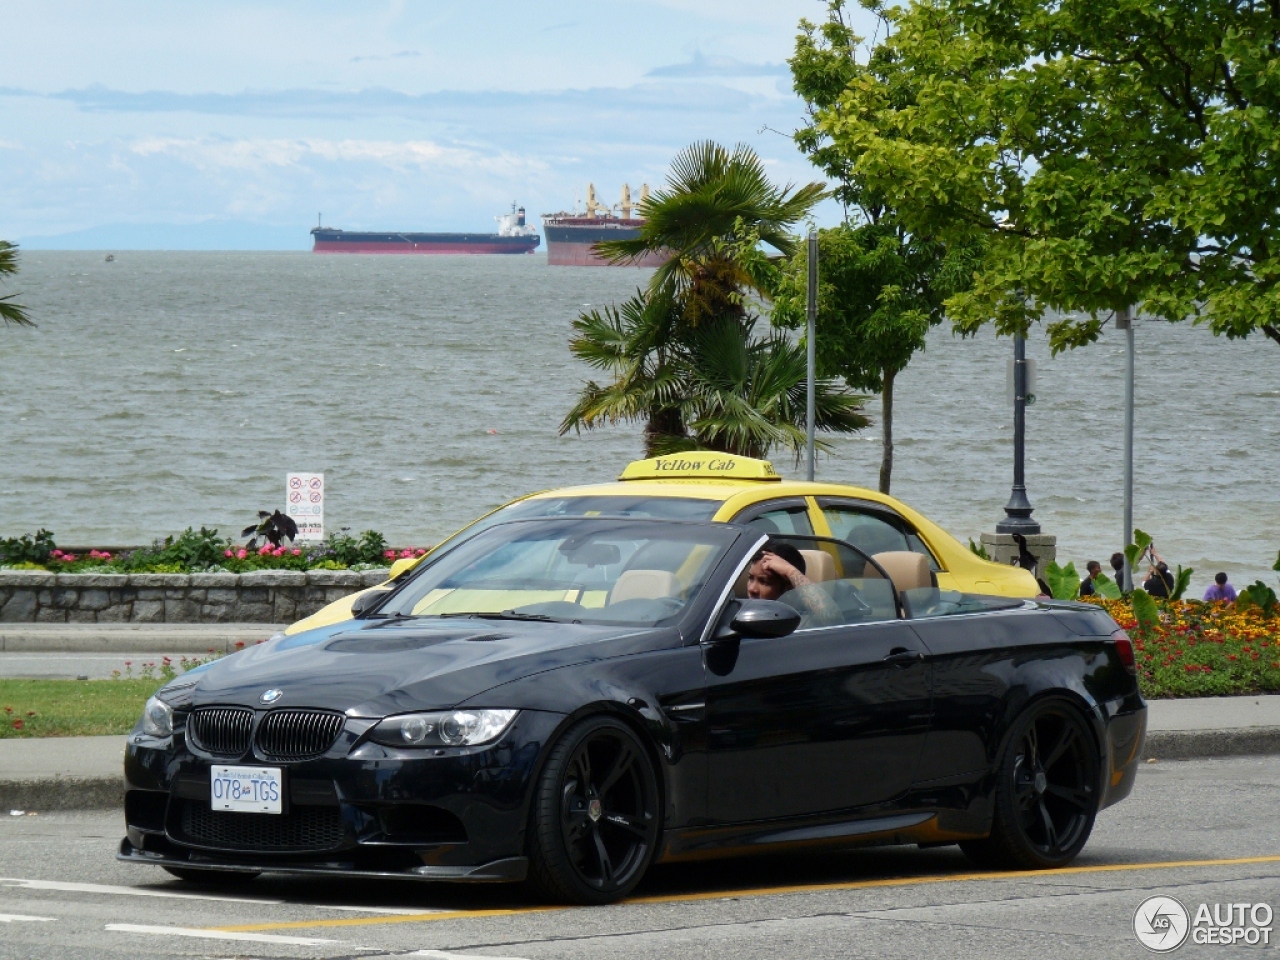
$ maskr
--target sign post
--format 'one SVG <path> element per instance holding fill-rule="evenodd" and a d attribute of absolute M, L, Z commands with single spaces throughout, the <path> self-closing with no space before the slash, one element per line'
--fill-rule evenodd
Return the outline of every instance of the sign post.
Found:
<path fill-rule="evenodd" d="M 288 473 L 286 480 L 286 513 L 298 526 L 296 541 L 322 541 L 324 537 L 324 475 L 320 473 Z"/>

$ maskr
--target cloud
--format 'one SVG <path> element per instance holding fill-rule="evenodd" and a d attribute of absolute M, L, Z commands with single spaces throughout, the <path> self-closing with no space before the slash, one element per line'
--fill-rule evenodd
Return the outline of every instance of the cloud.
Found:
<path fill-rule="evenodd" d="M 649 71 L 645 76 L 659 78 L 696 78 L 719 77 L 776 76 L 788 74 L 788 67 L 784 64 L 758 63 L 747 63 L 728 56 L 707 56 L 698 51 L 688 62 L 657 67 Z"/>
<path fill-rule="evenodd" d="M 67 102 L 89 113 L 185 113 L 232 116 L 357 119 L 362 121 L 373 115 L 433 120 L 456 120 L 472 125 L 477 112 L 512 111 L 526 119 L 533 110 L 553 111 L 571 119 L 576 127 L 593 114 L 611 117 L 639 112 L 665 114 L 746 112 L 757 106 L 760 97 L 714 83 L 643 83 L 632 86 L 526 92 L 446 90 L 415 95 L 380 87 L 346 91 L 303 88 L 232 93 L 180 93 L 168 91 L 133 92 L 116 90 L 99 85 L 47 94 L 11 88 L 0 88 L 0 96 L 44 98 Z"/>
<path fill-rule="evenodd" d="M 371 62 L 382 62 L 400 59 L 414 59 L 421 56 L 420 51 L 414 50 L 403 50 L 392 54 L 384 55 L 363 55 L 350 58 L 350 63 Z"/>
<path fill-rule="evenodd" d="M 288 139 L 281 138 L 235 139 L 209 137 L 197 138 L 169 138 L 149 137 L 134 141 L 129 147 L 130 152 L 141 157 L 166 156 L 204 170 L 262 171 L 267 169 L 311 166 L 317 163 L 353 163 L 372 164 L 402 172 L 411 169 L 474 171 L 503 175 L 542 172 L 546 167 L 545 162 L 505 152 L 493 153 L 423 141 Z"/>

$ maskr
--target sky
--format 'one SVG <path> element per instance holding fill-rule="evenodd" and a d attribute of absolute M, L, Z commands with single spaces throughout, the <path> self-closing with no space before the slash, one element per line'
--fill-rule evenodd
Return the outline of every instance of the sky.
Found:
<path fill-rule="evenodd" d="M 675 152 L 700 138 L 753 145 L 780 184 L 822 179 L 788 139 L 803 117 L 786 68 L 801 17 L 818 20 L 826 13 L 822 0 L 472 0 L 391 0 L 387 2 L 80 2 L 13 0 L 5 4 L 6 53 L 0 60 L 0 236 L 32 249 L 307 249 L 316 220 L 345 229 L 494 230 L 493 219 L 519 201 L 532 216 L 573 208 L 593 182 L 601 200 L 615 203 L 623 183 L 659 185 Z M 819 213 L 819 223 L 839 218 L 831 203 Z"/>

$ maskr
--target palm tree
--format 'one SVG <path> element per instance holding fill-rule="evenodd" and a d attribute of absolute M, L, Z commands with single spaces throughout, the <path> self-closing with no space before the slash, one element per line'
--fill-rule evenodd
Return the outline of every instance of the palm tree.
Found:
<path fill-rule="evenodd" d="M 670 289 L 681 295 L 710 281 L 721 290 L 727 290 L 726 282 L 762 293 L 750 272 L 725 249 L 725 243 L 748 235 L 784 256 L 792 254 L 797 242 L 791 231 L 825 195 L 825 184 L 813 182 L 795 190 L 791 184 L 780 188 L 771 183 L 757 154 L 748 145 L 738 144 L 731 152 L 716 142 L 701 141 L 676 154 L 665 188 L 654 192 L 638 209 L 644 222 L 636 239 L 602 242 L 597 248 L 614 263 L 630 263 L 654 252 L 671 254 L 655 272 L 649 290 Z"/>
<path fill-rule="evenodd" d="M 798 460 L 806 446 L 806 389 L 807 365 L 804 347 L 776 333 L 759 339 L 753 335 L 754 317 L 742 321 L 735 318 L 722 318 L 702 324 L 689 338 L 686 362 L 690 391 L 686 414 L 696 447 L 764 459 L 772 447 L 789 447 Z M 818 430 L 843 433 L 855 432 L 869 425 L 860 411 L 867 398 L 849 393 L 836 379 L 822 379 L 815 382 L 815 426 Z M 824 441 L 815 442 L 820 449 L 830 449 Z"/>
<path fill-rule="evenodd" d="M 573 356 L 611 375 L 612 382 L 602 385 L 590 380 L 558 429 L 561 436 L 571 429 L 579 431 L 607 423 L 644 421 L 646 456 L 654 456 L 684 448 L 686 432 L 681 405 L 683 392 L 677 356 L 678 342 L 672 335 L 678 316 L 670 297 L 660 294 L 648 297 L 639 292 L 620 306 L 588 311 L 572 323 L 576 332 L 569 345 Z"/>
<path fill-rule="evenodd" d="M 823 184 L 812 183 L 799 190 L 771 185 L 757 155 L 743 144 L 730 151 L 713 142 L 696 143 L 676 156 L 666 189 L 654 193 L 640 208 L 645 222 L 637 239 L 601 243 L 598 248 L 617 263 L 627 263 L 657 250 L 671 254 L 647 287 L 618 307 L 583 313 L 575 323 L 570 348 L 575 356 L 610 376 L 609 383 L 588 382 L 560 427 L 560 433 L 620 422 L 644 422 L 646 456 L 695 449 L 710 449 L 762 458 L 775 445 L 799 451 L 804 445 L 806 367 L 801 349 L 781 336 L 755 337 L 753 306 L 766 298 L 772 285 L 765 278 L 774 265 L 760 246 L 771 247 L 776 258 L 793 251 L 796 241 L 788 231 L 823 197 Z M 859 412 L 864 399 L 830 380 L 817 384 L 819 429 L 842 432 L 860 429 L 868 423 Z"/>
<path fill-rule="evenodd" d="M 11 302 L 15 294 L 0 297 L 0 317 L 6 325 L 10 323 L 29 326 L 34 325 L 24 307 L 18 304 Z M 0 241 L 0 278 L 17 273 L 17 245 L 6 241 Z"/>

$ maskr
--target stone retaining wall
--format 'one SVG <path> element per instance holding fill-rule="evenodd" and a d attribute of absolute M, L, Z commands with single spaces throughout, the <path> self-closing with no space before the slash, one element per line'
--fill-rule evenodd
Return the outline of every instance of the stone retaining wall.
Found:
<path fill-rule="evenodd" d="M 0 570 L 0 622 L 135 623 L 211 623 L 234 622 L 287 623 L 309 615 L 334 600 L 386 580 L 387 569 L 361 571 L 258 571 L 241 574 L 225 573 L 183 574 L 58 574 L 40 571 Z"/>

